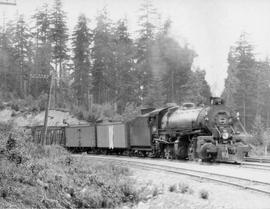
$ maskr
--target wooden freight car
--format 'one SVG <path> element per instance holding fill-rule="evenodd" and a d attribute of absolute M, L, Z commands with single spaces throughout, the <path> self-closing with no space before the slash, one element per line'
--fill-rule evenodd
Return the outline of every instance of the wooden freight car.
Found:
<path fill-rule="evenodd" d="M 148 125 L 149 116 L 144 115 L 133 120 L 127 123 L 116 122 L 112 123 L 106 123 L 83 125 L 76 125 L 61 127 L 48 127 L 48 131 L 47 138 L 45 141 L 42 138 L 44 130 L 42 126 L 32 128 L 32 132 L 34 140 L 37 143 L 46 145 L 57 144 L 61 145 L 72 150 L 95 151 L 105 151 L 121 153 L 125 151 L 129 152 L 140 151 L 147 151 L 152 149 L 152 138 L 151 131 Z"/>
<path fill-rule="evenodd" d="M 74 126 L 67 126 L 65 129 L 66 142 L 65 146 L 71 148 L 95 148 L 97 143 L 96 140 L 96 132 L 95 125 L 76 125 L 78 126 L 72 125 Z"/>
<path fill-rule="evenodd" d="M 127 128 L 125 124 L 123 123 L 107 123 L 103 124 L 98 124 L 96 125 L 97 133 L 97 148 L 116 149 L 128 149 L 129 145 L 128 141 Z"/>
<path fill-rule="evenodd" d="M 151 144 L 152 136 L 151 131 L 149 127 L 148 122 L 149 117 L 147 115 L 143 115 L 143 116 L 138 117 L 129 122 L 128 126 L 129 134 L 129 140 L 130 148 L 134 150 L 134 149 L 141 150 L 151 150 L 151 148 L 152 142 Z"/>

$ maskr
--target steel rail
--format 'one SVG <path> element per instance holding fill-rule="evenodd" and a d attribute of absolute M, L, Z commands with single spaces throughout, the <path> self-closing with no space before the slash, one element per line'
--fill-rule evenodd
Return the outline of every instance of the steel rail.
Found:
<path fill-rule="evenodd" d="M 247 162 L 253 162 L 266 163 L 270 163 L 270 158 L 268 157 L 247 157 L 243 159 Z"/>
<path fill-rule="evenodd" d="M 164 168 L 161 166 L 138 165 L 136 165 L 144 168 L 146 167 L 152 169 L 160 170 L 172 173 L 178 174 L 185 175 L 201 179 L 206 180 L 212 181 L 229 185 L 237 187 L 248 190 L 250 190 L 270 195 L 270 188 L 269 191 L 260 189 L 254 187 L 248 186 L 242 184 L 230 182 L 231 181 L 226 181 L 218 179 L 211 177 L 204 176 L 196 174 L 194 174 L 191 172 L 198 173 L 202 173 L 199 171 L 188 171 L 192 173 L 178 171 L 174 171 L 170 169 Z M 242 181 L 246 181 L 249 183 L 258 183 L 257 181 L 249 180 L 238 179 L 238 177 L 234 177 L 222 175 L 214 174 L 208 174 L 212 176 L 222 177 L 239 180 Z M 260 184 L 265 185 L 269 185 L 268 183 L 260 182 Z"/>
<path fill-rule="evenodd" d="M 260 170 L 270 171 L 270 164 L 261 164 L 246 162 L 242 162 L 240 165 L 240 167 L 255 169 Z"/>
<path fill-rule="evenodd" d="M 88 155 L 85 157 L 89 156 L 89 157 L 101 159 L 105 161 L 111 161 L 115 162 L 115 161 L 128 163 L 129 167 L 130 166 L 134 165 L 139 167 L 158 170 L 177 174 L 190 176 L 196 178 L 205 180 L 212 181 L 225 184 L 252 191 L 263 193 L 269 195 L 270 195 L 270 187 L 270 183 L 241 177 L 237 177 L 228 175 L 213 173 L 205 171 L 189 169 L 185 168 L 181 168 L 165 165 L 158 165 L 153 163 L 145 162 L 137 162 L 133 160 L 124 159 L 118 158 L 110 158 L 95 156 Z M 268 186 L 269 190 L 266 190 L 246 185 L 247 183 L 258 184 L 263 187 Z M 229 180 L 223 180 L 225 179 L 227 178 Z M 223 179 L 217 179 L 219 178 L 223 178 Z M 231 182 L 233 181 L 238 181 L 236 182 Z M 241 180 L 243 182 L 240 184 Z"/>

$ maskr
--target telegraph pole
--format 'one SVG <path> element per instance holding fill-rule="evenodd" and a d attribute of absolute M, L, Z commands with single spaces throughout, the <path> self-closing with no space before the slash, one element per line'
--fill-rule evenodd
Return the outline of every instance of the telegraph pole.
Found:
<path fill-rule="evenodd" d="M 45 113 L 44 124 L 44 132 L 43 141 L 44 143 L 47 137 L 47 131 L 48 115 L 50 106 L 51 94 L 53 82 L 53 75 L 50 75 L 50 86 L 48 96 L 46 109 Z"/>
<path fill-rule="evenodd" d="M 49 92 L 48 94 L 46 107 L 44 121 L 44 129 L 42 141 L 42 145 L 45 141 L 47 136 L 47 130 L 48 116 L 50 105 L 51 98 L 51 94 L 53 83 L 54 78 L 53 74 L 49 75 L 50 74 L 40 74 L 36 73 L 34 74 L 30 74 L 30 79 L 48 79 L 49 81 Z"/>

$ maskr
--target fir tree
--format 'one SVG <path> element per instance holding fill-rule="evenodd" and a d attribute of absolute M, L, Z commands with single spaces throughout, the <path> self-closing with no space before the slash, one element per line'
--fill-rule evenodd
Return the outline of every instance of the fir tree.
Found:
<path fill-rule="evenodd" d="M 61 0 L 55 0 L 54 5 L 52 11 L 50 15 L 50 20 L 51 24 L 50 31 L 50 41 L 52 44 L 52 57 L 54 64 L 55 71 L 54 73 L 58 79 L 56 80 L 55 78 L 54 87 L 54 101 L 55 105 L 60 105 L 64 103 L 65 99 L 65 95 L 63 95 L 63 89 L 64 85 L 63 81 L 64 77 L 67 73 L 68 72 L 63 72 L 67 69 L 64 67 L 66 62 L 69 60 L 67 43 L 68 39 L 68 29 L 66 23 L 66 15 L 62 8 L 62 4 Z M 59 82 L 56 81 L 58 80 Z"/>
<path fill-rule="evenodd" d="M 155 28 L 156 30 L 155 22 L 158 18 L 158 15 L 150 0 L 145 0 L 140 9 L 139 24 L 140 28 L 139 31 L 139 37 L 136 43 L 137 51 L 135 59 L 136 59 L 136 68 L 138 84 L 138 90 L 140 93 L 140 98 L 143 99 L 147 94 L 147 90 L 148 90 L 153 78 L 153 71 L 151 67 L 151 51 L 155 36 Z"/>
<path fill-rule="evenodd" d="M 47 4 L 44 4 L 41 8 L 40 7 L 32 17 L 35 22 L 35 26 L 33 29 L 33 36 L 35 40 L 35 48 L 34 65 L 33 74 L 45 74 L 49 75 L 53 69 L 51 65 L 52 59 L 52 46 L 50 38 L 50 27 L 51 25 L 49 13 L 48 6 Z M 48 80 L 40 79 L 32 79 L 31 82 L 31 94 L 35 97 L 39 96 L 42 92 L 48 92 L 49 84 Z"/>
<path fill-rule="evenodd" d="M 79 105 L 86 105 L 88 101 L 84 101 L 88 98 L 90 87 L 90 66 L 91 68 L 90 61 L 90 53 L 91 35 L 89 27 L 88 29 L 87 21 L 86 17 L 84 15 L 80 15 L 78 19 L 78 22 L 75 28 L 73 35 L 73 52 L 74 56 L 73 58 L 74 66 L 73 79 L 73 83 L 72 85 Z"/>
<path fill-rule="evenodd" d="M 133 103 L 138 104 L 138 95 L 135 90 L 136 88 L 136 82 L 134 70 L 134 53 L 135 47 L 129 35 L 126 23 L 126 20 L 120 20 L 117 22 L 117 26 L 114 33 L 114 48 L 115 70 L 114 80 L 115 79 L 114 85 L 115 101 L 117 104 L 117 109 L 119 113 L 122 113 L 128 103 Z"/>
<path fill-rule="evenodd" d="M 62 79 L 64 73 L 63 70 L 63 64 L 68 58 L 68 49 L 67 45 L 68 37 L 68 29 L 66 23 L 66 15 L 64 11 L 62 9 L 62 4 L 61 0 L 55 0 L 53 9 L 51 15 L 50 19 L 51 23 L 50 37 L 53 49 L 53 58 L 55 65 L 55 69 L 58 73 L 59 74 L 59 78 Z"/>
<path fill-rule="evenodd" d="M 112 81 L 114 77 L 114 73 L 115 71 L 114 67 L 113 42 L 112 29 L 110 21 L 108 18 L 106 9 L 105 8 L 97 18 L 97 24 L 93 32 L 93 45 L 92 52 L 93 66 L 92 70 L 93 82 L 93 88 L 92 90 L 94 98 L 95 103 L 102 104 L 107 103 L 113 99 L 111 92 L 113 88 L 114 83 Z"/>
<path fill-rule="evenodd" d="M 36 12 L 32 17 L 32 18 L 35 22 L 35 28 L 34 26 L 33 36 L 35 37 L 36 41 L 36 47 L 37 49 L 40 45 L 42 46 L 47 45 L 50 41 L 50 28 L 51 22 L 49 13 L 48 6 L 49 5 L 45 4 L 40 8 L 39 8 Z"/>
<path fill-rule="evenodd" d="M 28 26 L 25 21 L 23 16 L 21 15 L 20 15 L 16 23 L 14 24 L 9 25 L 8 29 L 7 29 L 9 34 L 11 34 L 12 53 L 13 58 L 15 63 L 13 67 L 17 69 L 17 78 L 19 82 L 18 89 L 16 90 L 20 93 L 18 94 L 22 97 L 25 97 L 28 92 L 29 88 L 29 79 L 27 80 L 25 79 L 29 78 L 29 74 L 31 70 L 32 66 L 33 53 L 32 46 L 33 48 L 32 41 L 32 35 Z"/>
<path fill-rule="evenodd" d="M 229 55 L 228 62 L 229 60 L 228 77 L 225 84 L 224 96 L 226 100 L 228 100 L 228 104 L 235 108 L 236 111 L 240 112 L 242 121 L 244 125 L 248 130 L 252 128 L 257 111 L 256 108 L 257 104 L 256 100 L 257 94 L 257 78 L 258 74 L 257 69 L 257 63 L 253 51 L 253 47 L 247 40 L 247 33 L 242 33 L 235 47 L 232 47 Z"/>

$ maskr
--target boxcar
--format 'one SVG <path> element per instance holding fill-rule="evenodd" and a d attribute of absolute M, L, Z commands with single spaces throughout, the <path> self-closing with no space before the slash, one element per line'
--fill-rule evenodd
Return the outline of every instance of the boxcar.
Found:
<path fill-rule="evenodd" d="M 96 129 L 97 127 L 97 147 L 100 148 L 119 149 L 119 148 L 124 149 L 128 148 L 130 146 L 128 145 L 127 130 L 126 125 L 122 123 L 107 123 L 105 124 L 97 124 Z"/>
<path fill-rule="evenodd" d="M 130 147 L 133 149 L 137 148 L 140 149 L 151 149 L 152 141 L 151 143 L 152 138 L 151 135 L 151 131 L 149 127 L 148 122 L 149 117 L 147 115 L 143 115 L 143 116 L 138 117 L 129 122 L 129 135 Z"/>
<path fill-rule="evenodd" d="M 92 148 L 96 147 L 96 133 L 95 126 L 93 125 L 79 125 L 75 126 L 69 126 L 65 128 L 66 142 L 65 146 L 68 147 L 72 148 L 73 147 L 81 147 L 85 148 L 87 147 Z"/>

